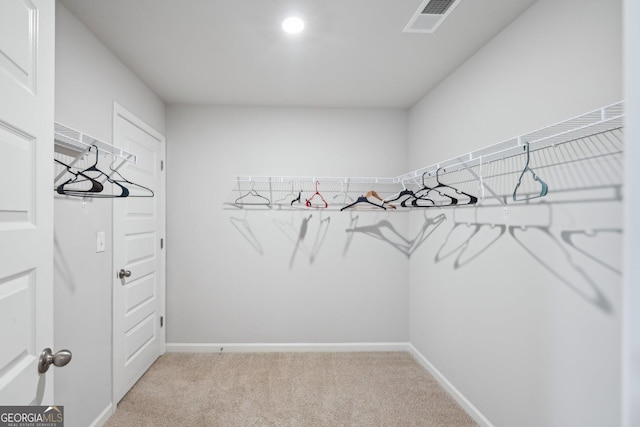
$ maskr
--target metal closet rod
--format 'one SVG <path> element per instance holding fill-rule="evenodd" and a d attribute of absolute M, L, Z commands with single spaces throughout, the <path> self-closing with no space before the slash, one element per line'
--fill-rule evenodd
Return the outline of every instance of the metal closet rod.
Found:
<path fill-rule="evenodd" d="M 535 151 L 618 129 L 624 127 L 624 101 L 615 103 L 569 119 L 477 150 L 394 177 L 323 177 L 301 176 L 257 176 L 245 175 L 236 177 L 237 182 L 301 183 L 318 181 L 323 182 L 373 184 L 403 184 L 421 179 L 423 174 L 428 173 L 435 174 L 438 169 L 443 168 L 448 173 L 459 171 L 505 159 L 522 154 L 524 146 L 528 143 L 531 151 Z"/>

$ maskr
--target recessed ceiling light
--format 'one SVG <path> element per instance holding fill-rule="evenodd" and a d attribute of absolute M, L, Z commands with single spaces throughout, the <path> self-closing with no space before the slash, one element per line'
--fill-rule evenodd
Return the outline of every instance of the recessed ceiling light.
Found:
<path fill-rule="evenodd" d="M 296 34 L 301 32 L 304 28 L 304 21 L 298 17 L 292 16 L 285 19 L 282 23 L 282 27 L 284 31 L 290 34 Z"/>

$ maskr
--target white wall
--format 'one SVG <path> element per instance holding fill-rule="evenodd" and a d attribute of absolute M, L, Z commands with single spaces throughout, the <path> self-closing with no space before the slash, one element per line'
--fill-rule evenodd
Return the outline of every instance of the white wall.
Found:
<path fill-rule="evenodd" d="M 635 194 L 634 185 L 627 185 L 625 189 L 625 274 L 623 298 L 624 302 L 623 329 L 623 427 L 630 427 L 640 425 L 640 355 L 640 291 L 638 287 L 640 280 L 640 270 L 637 266 L 637 261 L 640 257 L 640 230 L 637 219 L 640 215 L 640 203 Z M 640 73 L 640 26 L 636 25 L 640 17 L 640 3 L 633 0 L 625 0 L 624 5 L 625 69 L 625 97 L 627 104 L 627 117 L 625 129 L 627 141 L 626 148 L 626 183 L 640 183 L 640 168 L 636 167 L 640 159 L 640 84 L 638 80 Z"/>
<path fill-rule="evenodd" d="M 397 110 L 244 108 L 170 106 L 168 110 L 167 236 L 167 338 L 168 348 L 177 343 L 319 343 L 406 342 L 408 338 L 408 257 L 386 242 L 361 234 L 346 233 L 348 227 L 371 225 L 388 218 L 404 234 L 407 230 L 407 216 L 368 212 L 278 211 L 225 209 L 223 203 L 231 193 L 236 175 L 335 176 L 394 176 L 406 169 L 407 112 Z M 297 251 L 290 237 L 299 235 L 305 218 L 310 216 L 305 237 Z M 328 219 L 329 228 L 322 244 L 315 246 Z"/>
<path fill-rule="evenodd" d="M 621 274 L 585 256 L 561 238 L 562 231 L 587 231 L 602 228 L 617 230 L 595 244 L 595 259 L 619 261 L 622 257 L 622 200 L 600 200 L 600 193 L 583 192 L 570 195 L 554 193 L 552 180 L 549 195 L 542 204 L 513 208 L 505 216 L 501 208 L 458 209 L 446 211 L 447 220 L 411 258 L 410 297 L 410 342 L 495 426 L 599 426 L 620 424 Z M 621 1 L 540 0 L 410 110 L 410 165 L 412 169 L 462 154 L 623 99 L 622 66 Z M 499 226 L 473 237 L 471 225 L 485 222 Z M 467 243 L 447 257 L 441 256 L 452 248 L 452 235 L 462 241 L 466 232 Z M 411 226 L 414 230 L 423 220 L 412 212 Z M 501 226 L 505 232 L 490 246 L 492 239 L 498 235 Z M 464 225 L 453 231 L 456 220 Z M 455 263 L 458 256 L 467 261 Z"/>
<path fill-rule="evenodd" d="M 565 0 L 553 2 L 540 0 L 411 109 L 411 170 L 439 160 L 445 160 L 475 148 L 480 148 L 585 112 L 622 100 L 622 81 L 621 58 L 622 53 L 621 10 L 620 0 L 593 1 Z"/>
<path fill-rule="evenodd" d="M 111 342 L 112 320 L 111 312 L 112 260 L 112 201 L 107 199 L 94 199 L 83 209 L 81 199 L 55 197 L 55 274 L 54 278 L 55 300 L 55 345 L 57 349 L 68 348 L 73 352 L 73 361 L 66 367 L 55 371 L 56 378 L 55 389 L 56 403 L 64 405 L 67 424 L 71 427 L 88 426 L 106 410 L 111 402 Z M 107 142 L 112 143 L 113 101 L 118 102 L 158 130 L 164 132 L 164 103 L 105 48 L 59 1 L 56 6 L 56 89 L 55 120 Z M 106 252 L 95 253 L 97 231 L 105 231 L 107 238 Z"/>
<path fill-rule="evenodd" d="M 621 276 L 601 269 L 571 253 L 575 268 L 567 264 L 566 249 L 544 234 L 528 241 L 538 248 L 562 255 L 548 268 L 541 267 L 508 232 L 474 260 L 456 269 L 451 258 L 438 262 L 434 260 L 452 228 L 453 215 L 418 248 L 411 259 L 382 240 L 345 232 L 357 215 L 337 212 L 234 211 L 223 208 L 237 174 L 274 175 L 396 175 L 622 99 L 620 5 L 618 1 L 540 0 L 406 114 L 400 111 L 360 110 L 197 107 L 174 106 L 168 109 L 168 214 L 167 343 L 412 342 L 494 425 L 619 425 L 620 418 Z M 96 230 L 111 232 L 111 201 L 94 201 L 83 209 L 79 200 L 56 199 L 56 348 L 68 347 L 75 353 L 71 365 L 56 372 L 56 397 L 65 407 L 69 425 L 88 425 L 110 404 L 111 348 L 110 238 L 104 254 L 94 254 Z M 56 53 L 56 120 L 111 142 L 113 101 L 117 101 L 162 133 L 166 129 L 162 102 L 131 73 L 58 2 Z M 601 227 L 622 228 L 621 201 L 569 203 L 553 195 L 553 191 L 534 215 L 553 213 L 553 220 L 546 229 L 554 237 L 564 230 L 583 230 Z M 409 239 L 424 222 L 423 212 L 411 213 L 411 228 L 405 215 L 358 212 L 358 227 L 388 219 Z M 481 209 L 483 216 L 499 224 L 514 225 L 540 223 L 528 209 L 513 209 L 505 220 L 500 210 Z M 307 215 L 312 214 L 303 248 L 298 251 L 277 224 L 299 228 Z M 586 282 L 581 271 L 591 274 L 602 299 L 599 306 L 579 292 Z M 312 260 L 310 253 L 322 219 L 330 218 L 328 234 Z M 599 255 L 608 259 L 622 256 L 621 244 L 613 241 L 601 246 Z M 233 226 L 244 220 L 245 234 Z"/>

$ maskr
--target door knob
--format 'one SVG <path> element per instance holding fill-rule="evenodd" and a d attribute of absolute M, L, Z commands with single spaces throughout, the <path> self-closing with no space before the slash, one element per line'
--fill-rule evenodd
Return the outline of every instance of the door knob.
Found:
<path fill-rule="evenodd" d="M 51 348 L 45 348 L 42 352 L 39 359 L 38 368 L 39 373 L 44 373 L 48 370 L 50 365 L 53 364 L 54 366 L 61 367 L 67 365 L 70 361 L 72 357 L 71 351 L 67 350 L 61 350 L 55 354 L 53 354 Z"/>
<path fill-rule="evenodd" d="M 131 276 L 131 272 L 130 270 L 120 269 L 118 273 L 118 277 L 121 279 L 123 278 L 127 278 Z"/>

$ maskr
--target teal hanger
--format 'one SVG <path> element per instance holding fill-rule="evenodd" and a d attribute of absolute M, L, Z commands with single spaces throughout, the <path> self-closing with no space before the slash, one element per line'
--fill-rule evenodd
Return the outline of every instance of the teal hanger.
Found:
<path fill-rule="evenodd" d="M 526 152 L 526 163 L 524 168 L 518 179 L 516 186 L 513 192 L 513 200 L 516 201 L 528 200 L 542 197 L 546 196 L 548 190 L 548 186 L 543 180 L 539 178 L 536 174 L 529 166 L 530 158 L 530 154 L 529 143 L 527 142 L 523 145 Z M 517 191 L 521 183 L 522 178 L 526 172 L 530 172 L 536 182 L 540 183 L 541 187 L 540 194 L 533 196 L 525 197 L 521 198 L 517 198 Z"/>

